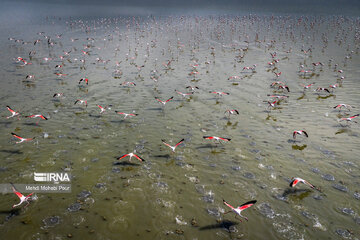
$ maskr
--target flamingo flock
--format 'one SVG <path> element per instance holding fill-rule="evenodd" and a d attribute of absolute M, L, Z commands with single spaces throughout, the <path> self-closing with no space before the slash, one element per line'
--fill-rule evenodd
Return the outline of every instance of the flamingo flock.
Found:
<path fill-rule="evenodd" d="M 48 92 L 48 101 L 68 106 L 68 111 L 80 109 L 92 116 L 102 119 L 109 119 L 113 116 L 122 116 L 121 122 L 136 122 L 142 118 L 141 107 L 134 108 L 125 104 L 115 110 L 108 97 L 120 91 L 125 94 L 117 101 L 122 102 L 133 98 L 133 93 L 139 91 L 150 92 L 152 97 L 145 100 L 147 104 L 158 104 L 162 107 L 154 109 L 166 115 L 178 110 L 178 108 L 192 106 L 202 101 L 216 101 L 215 106 L 222 106 L 221 112 L 214 106 L 213 114 L 205 117 L 211 119 L 223 115 L 231 126 L 230 116 L 239 120 L 250 117 L 243 111 L 245 102 L 235 102 L 225 108 L 224 103 L 229 99 L 242 99 L 236 89 L 240 85 L 243 91 L 257 87 L 270 91 L 264 96 L 259 96 L 259 104 L 261 108 L 261 114 L 276 115 L 281 116 L 282 111 L 292 107 L 289 102 L 300 94 L 304 95 L 299 100 L 313 93 L 320 102 L 346 89 L 345 78 L 346 69 L 338 69 L 339 65 L 333 64 L 333 60 L 329 60 L 329 68 L 333 75 L 327 84 L 319 85 L 317 79 L 321 77 L 326 68 L 326 62 L 313 59 L 314 52 L 319 50 L 310 44 L 304 33 L 300 34 L 299 39 L 303 39 L 304 45 L 298 50 L 290 48 L 285 49 L 286 43 L 279 43 L 275 38 L 260 40 L 257 33 L 254 41 L 244 36 L 241 44 L 234 40 L 230 43 L 215 44 L 224 39 L 221 29 L 217 28 L 209 36 L 212 40 L 207 42 L 207 47 L 202 46 L 203 31 L 197 36 L 199 29 L 180 18 L 183 23 L 187 23 L 194 38 L 185 43 L 179 37 L 175 43 L 169 40 L 166 45 L 160 45 L 159 40 L 161 28 L 149 27 L 149 23 L 140 23 L 136 19 L 124 20 L 104 19 L 91 26 L 80 20 L 70 20 L 66 22 L 68 28 L 81 30 L 90 36 L 83 38 L 69 38 L 67 43 L 73 44 L 71 49 L 62 47 L 66 34 L 47 36 L 45 32 L 38 33 L 37 39 L 28 39 L 28 42 L 20 39 L 9 38 L 12 44 L 23 44 L 30 50 L 29 59 L 15 56 L 14 61 L 20 69 L 30 69 L 36 65 L 46 65 L 55 81 L 75 83 L 75 88 L 61 92 Z M 210 78 L 211 67 L 220 61 L 216 58 L 220 51 L 227 51 L 234 55 L 234 71 L 230 73 L 222 73 L 221 88 L 215 88 L 210 80 L 204 84 L 206 78 Z M 21 121 L 22 117 L 32 119 L 38 119 L 37 126 L 40 122 L 46 126 L 57 116 L 38 112 L 27 114 L 15 104 L 4 105 L 9 112 L 3 117 L 10 121 Z M 239 132 L 233 131 L 230 136 L 220 128 L 215 132 L 197 138 L 205 142 L 209 141 L 229 151 L 239 144 L 238 139 Z M 357 107 L 340 101 L 326 108 L 339 113 L 336 122 L 346 122 L 349 129 L 359 115 L 351 112 Z M 282 138 L 292 137 L 292 142 L 311 142 L 315 134 L 310 131 L 311 125 L 310 121 L 285 132 Z M 255 196 L 242 196 L 236 193 L 227 193 L 239 202 L 246 202 L 235 208 L 223 199 L 222 202 L 230 211 L 235 214 L 235 218 L 239 217 L 248 220 L 241 212 L 256 204 Z M 89 69 L 102 69 L 114 78 L 103 81 L 113 81 L 107 96 L 99 97 L 94 89 L 97 84 L 102 84 L 101 80 L 91 77 Z M 173 155 L 187 151 L 187 146 L 192 144 L 191 139 L 180 134 L 174 143 L 163 138 L 157 140 L 170 149 Z M 106 29 L 118 22 L 125 23 L 124 33 L 117 28 L 102 39 L 98 36 L 90 37 L 95 25 L 106 26 Z M 294 188 L 302 183 L 314 190 L 321 190 L 302 178 L 310 178 L 305 172 L 294 170 L 289 187 Z M 291 73 L 299 78 L 294 85 L 288 77 L 290 73 L 281 65 L 295 55 L 299 60 L 299 69 Z M 145 157 L 135 149 L 131 152 L 117 157 L 117 161 L 123 161 L 128 157 L 127 161 L 131 162 L 133 158 L 145 165 L 149 162 L 150 155 Z M 263 48 L 267 53 L 266 59 L 261 59 L 256 63 L 243 66 L 254 48 Z M 101 54 L 114 45 L 114 38 L 129 45 L 122 57 L 124 61 L 118 61 L 120 52 L 124 53 L 124 49 L 118 46 L 110 51 L 114 57 L 110 59 L 103 58 Z M 190 51 L 186 53 L 190 63 L 186 65 L 187 71 L 181 76 L 175 76 L 174 71 L 180 64 L 178 59 L 184 55 L 184 50 L 190 46 Z M 18 135 L 17 129 L 9 132 L 12 137 L 18 140 L 15 144 L 27 144 L 38 137 L 25 138 Z M 32 193 L 24 196 L 13 187 L 13 192 L 20 199 L 20 203 L 12 206 L 17 207 L 25 203 L 30 204 Z M 320 23 L 316 21 L 309 23 L 307 18 L 301 18 L 294 24 L 307 29 Z M 40 74 L 27 74 L 25 79 L 37 84 L 42 81 Z M 295 34 L 289 27 L 281 32 L 291 41 L 295 42 Z M 254 78 L 261 73 L 267 76 L 266 85 L 262 86 Z M 38 53 L 45 49 L 61 51 L 61 55 L 49 54 L 45 56 Z M 183 82 L 173 86 L 168 79 L 177 77 L 184 78 Z M 358 49 L 349 50 L 345 61 L 351 61 L 352 57 Z M 232 37 L 239 36 L 241 30 L 234 27 L 231 31 Z M 320 44 L 325 49 L 329 41 L 324 34 Z M 180 35 L 180 30 L 168 27 L 166 31 Z M 74 77 L 70 72 L 75 67 L 82 75 Z M 251 27 L 260 22 L 259 18 L 250 18 Z M 156 48 L 160 52 L 161 60 L 152 56 Z M 199 52 L 206 51 L 206 59 L 199 60 Z M 131 28 L 137 29 L 134 40 L 129 33 Z M 145 35 L 154 39 L 150 42 L 144 42 Z M 356 32 L 356 42 L 360 43 L 360 32 Z M 342 42 L 340 32 L 336 37 L 336 41 Z M 129 76 L 124 76 L 124 68 L 130 72 Z M 171 94 L 164 93 L 163 88 L 170 89 Z M 192 112 L 200 111 L 201 107 L 197 106 Z M 195 21 L 205 22 L 201 17 Z M 80 41 L 83 49 L 78 51 Z M 150 31 L 155 31 L 157 35 L 151 35 Z M 275 21 L 266 17 L 266 21 Z M 174 91 L 177 95 L 171 96 Z M 151 124 L 158 125 L 157 121 Z M 284 188 L 289 186 L 282 184 Z"/>

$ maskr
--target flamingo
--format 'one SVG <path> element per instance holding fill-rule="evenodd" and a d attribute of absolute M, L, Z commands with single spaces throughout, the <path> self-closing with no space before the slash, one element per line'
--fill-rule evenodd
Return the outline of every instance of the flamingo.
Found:
<path fill-rule="evenodd" d="M 345 121 L 350 122 L 355 118 L 359 116 L 359 114 L 357 114 L 350 117 L 346 118 L 341 118 L 340 121 Z M 356 121 L 353 122 L 358 123 Z"/>
<path fill-rule="evenodd" d="M 124 115 L 124 119 L 126 119 L 129 115 L 131 117 L 136 116 L 139 114 L 126 113 L 118 111 L 115 111 L 115 113 L 122 115 Z"/>
<path fill-rule="evenodd" d="M 140 162 L 145 161 L 145 160 L 134 153 L 132 152 L 133 153 L 129 153 L 121 156 L 117 158 L 119 160 L 128 156 L 130 157 L 129 160 L 130 162 L 132 157 L 133 157 L 137 158 Z"/>
<path fill-rule="evenodd" d="M 243 218 L 247 221 L 248 221 L 248 218 L 242 215 L 241 214 L 242 211 L 254 205 L 257 201 L 258 200 L 253 200 L 245 203 L 236 208 L 232 206 L 224 200 L 223 199 L 223 203 L 230 208 L 231 208 L 231 210 L 223 214 L 231 213 L 229 212 L 234 212 L 236 214 L 235 217 L 239 216 Z M 242 222 L 242 221 L 240 218 L 239 220 Z"/>
<path fill-rule="evenodd" d="M 64 93 L 55 93 L 53 96 L 53 98 L 59 98 L 64 97 Z"/>
<path fill-rule="evenodd" d="M 297 130 L 299 131 L 294 131 L 293 134 L 293 138 L 296 139 L 296 135 L 305 135 L 307 138 L 308 136 L 307 132 L 306 132 L 302 130 Z"/>
<path fill-rule="evenodd" d="M 100 109 L 100 114 L 102 114 L 108 109 L 112 109 L 108 106 L 102 107 L 101 105 L 97 105 Z"/>
<path fill-rule="evenodd" d="M 170 98 L 165 101 L 160 100 L 158 97 L 155 97 L 155 98 L 158 102 L 164 106 L 165 106 L 165 104 L 173 99 L 173 97 Z"/>
<path fill-rule="evenodd" d="M 276 104 L 279 102 L 276 100 L 272 102 L 268 101 L 267 104 L 268 102 L 268 109 L 272 107 L 273 108 L 275 108 L 275 104 Z"/>
<path fill-rule="evenodd" d="M 334 107 L 332 108 L 342 110 L 340 109 L 345 108 L 349 110 L 349 112 L 352 107 L 353 109 L 353 106 L 346 104 L 339 104 Z"/>
<path fill-rule="evenodd" d="M 278 89 L 285 89 L 289 92 L 290 92 L 289 87 L 286 85 L 280 85 L 279 84 Z"/>
<path fill-rule="evenodd" d="M 164 143 L 162 144 L 164 144 L 170 148 L 171 148 L 174 153 L 176 148 L 176 147 L 183 143 L 184 141 L 184 139 L 180 140 L 175 146 L 172 146 L 165 142 L 166 141 L 162 139 L 161 141 Z"/>
<path fill-rule="evenodd" d="M 185 98 L 185 97 L 193 94 L 193 92 L 185 93 L 183 93 L 179 91 L 175 90 L 177 94 L 178 93 L 180 95 Z"/>
<path fill-rule="evenodd" d="M 307 185 L 313 189 L 316 189 L 316 187 L 305 180 L 300 178 L 292 178 L 292 181 L 291 181 L 289 186 L 291 187 L 295 187 L 298 183 L 302 183 Z"/>
<path fill-rule="evenodd" d="M 308 85 L 302 85 L 304 84 L 300 85 L 303 86 L 304 90 L 308 89 L 313 85 L 316 83 L 312 83 Z"/>
<path fill-rule="evenodd" d="M 230 93 L 224 92 L 210 91 L 209 93 L 217 94 L 219 96 L 226 95 L 230 95 Z"/>
<path fill-rule="evenodd" d="M 330 91 L 326 88 L 318 87 L 316 90 L 317 92 L 324 91 L 328 93 L 330 93 Z"/>
<path fill-rule="evenodd" d="M 14 208 L 18 206 L 19 206 L 25 202 L 27 202 L 27 205 L 24 207 L 26 207 L 31 203 L 28 201 L 32 199 L 29 199 L 33 193 L 28 194 L 30 195 L 25 196 L 16 190 L 14 186 L 12 186 L 13 192 L 17 195 L 20 200 L 21 201 L 17 204 L 15 204 L 11 207 Z"/>
<path fill-rule="evenodd" d="M 17 116 L 18 120 L 19 118 L 20 113 L 15 111 L 8 106 L 7 107 L 7 108 L 11 113 L 13 115 L 6 117 L 7 119 Z"/>
<path fill-rule="evenodd" d="M 37 115 L 33 115 L 25 116 L 25 118 L 38 118 L 36 117 L 43 119 L 43 120 L 47 120 L 49 119 L 44 116 L 40 114 L 35 114 Z M 39 118 L 39 121 L 35 124 L 38 124 L 40 120 Z"/>
<path fill-rule="evenodd" d="M 86 100 L 78 99 L 74 102 L 74 105 L 78 103 L 81 104 L 85 104 L 86 108 L 87 106 L 88 105 Z"/>
<path fill-rule="evenodd" d="M 195 86 L 187 86 L 186 89 L 190 89 L 192 91 L 190 92 L 195 92 L 196 90 L 194 89 L 199 89 L 199 87 Z"/>
<path fill-rule="evenodd" d="M 218 141 L 216 142 L 220 142 L 220 140 L 227 142 L 232 140 L 229 138 L 225 138 L 214 136 L 203 136 L 204 139 L 213 140 Z"/>
<path fill-rule="evenodd" d="M 79 85 L 83 80 L 86 84 L 87 86 L 88 84 L 88 78 L 82 78 L 79 80 Z"/>
<path fill-rule="evenodd" d="M 231 109 L 233 110 L 226 110 L 224 113 L 225 115 L 228 114 L 228 118 L 230 118 L 230 115 L 235 114 L 239 115 L 239 111 L 235 109 Z"/>
<path fill-rule="evenodd" d="M 32 138 L 23 138 L 14 133 L 11 133 L 13 137 L 17 138 L 21 141 L 17 142 L 16 143 L 16 144 L 21 143 L 26 141 L 30 141 L 34 139 L 36 137 Z"/>

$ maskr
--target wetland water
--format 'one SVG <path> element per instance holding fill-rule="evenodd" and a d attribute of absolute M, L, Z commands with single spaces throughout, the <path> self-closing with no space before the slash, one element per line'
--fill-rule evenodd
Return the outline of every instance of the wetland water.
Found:
<path fill-rule="evenodd" d="M 360 155 L 359 123 L 338 120 L 360 113 L 360 89 L 359 18 L 324 16 L 320 17 L 243 15 L 239 16 L 165 16 L 102 18 L 43 18 L 22 24 L 2 26 L 0 59 L 1 85 L 0 183 L 34 184 L 34 172 L 67 172 L 71 174 L 72 193 L 38 193 L 28 207 L 11 209 L 18 199 L 14 193 L 0 195 L 0 234 L 3 239 L 160 239 L 359 239 L 360 209 Z M 222 203 L 223 198 L 235 207 L 250 200 L 258 200 L 255 205 L 242 213 L 250 220 L 241 222 L 232 214 L 222 214 L 230 209 Z M 322 189 L 321 193 L 301 183 L 291 190 L 289 186 L 292 177 L 300 177 Z M 230 142 L 218 143 L 203 139 L 203 135 L 230 138 Z M 11 132 L 27 138 L 36 137 L 33 141 L 16 144 Z M 173 153 L 161 140 L 174 145 L 184 137 L 184 143 Z M 134 150 L 145 162 L 133 158 L 115 159 Z M 266 102 L 275 100 L 269 95 L 288 95 L 272 107 Z M 183 97 L 175 91 L 188 92 L 187 86 L 198 86 L 193 94 Z M 276 80 L 287 85 L 291 92 L 270 86 Z M 10 117 L 7 105 L 21 113 L 20 119 Z M 297 136 L 295 141 L 292 135 L 294 130 L 305 130 L 310 137 Z M 341 103 L 352 105 L 351 111 L 332 108 Z M 24 118 L 33 114 L 42 114 L 49 120 Z M 223 112 L 236 108 L 240 114 L 227 117 Z M 114 111 L 139 114 L 125 119 Z M 163 108 L 155 98 L 165 100 L 173 97 Z M 330 93 L 313 91 L 319 87 L 329 88 Z M 78 99 L 87 100 L 88 106 L 73 103 Z M 217 96 L 210 91 L 226 92 L 230 95 Z M 110 106 L 102 115 L 98 106 Z M 304 92 L 303 85 L 316 83 Z M 54 93 L 63 93 L 63 97 L 53 98 Z M 88 77 L 88 85 L 78 81 Z M 257 64 L 254 70 L 242 70 Z M 34 75 L 35 79 L 26 79 L 26 75 Z M 137 86 L 122 84 L 133 81 Z M 338 84 L 334 90 L 328 87 L 333 84 Z M 31 64 L 23 66 L 26 59 Z"/>

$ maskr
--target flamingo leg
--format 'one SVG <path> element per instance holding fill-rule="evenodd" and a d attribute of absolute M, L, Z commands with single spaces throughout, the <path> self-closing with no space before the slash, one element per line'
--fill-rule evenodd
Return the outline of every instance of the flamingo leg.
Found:
<path fill-rule="evenodd" d="M 242 222 L 242 220 L 238 218 L 237 219 L 237 215 L 235 215 L 235 219 L 240 220 L 238 221 Z"/>

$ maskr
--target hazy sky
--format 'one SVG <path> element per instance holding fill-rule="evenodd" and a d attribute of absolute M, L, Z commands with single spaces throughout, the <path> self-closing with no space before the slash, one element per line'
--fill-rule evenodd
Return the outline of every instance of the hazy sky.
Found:
<path fill-rule="evenodd" d="M 195 14 L 197 13 L 204 14 L 208 13 L 213 14 L 218 13 L 222 14 L 227 13 L 232 14 L 248 12 L 248 13 L 287 14 L 293 13 L 306 14 L 323 14 L 327 13 L 331 14 L 360 16 L 360 0 L 220 0 L 179 0 L 175 1 L 171 0 L 151 0 L 153 1 L 144 0 L 68 0 L 1 0 L 0 15 L 0 19 L 6 16 L 13 16 L 12 11 L 16 14 L 33 15 L 88 16 L 86 15 L 109 16 L 127 14 L 131 15 L 140 14 L 144 15 L 153 14 Z"/>

